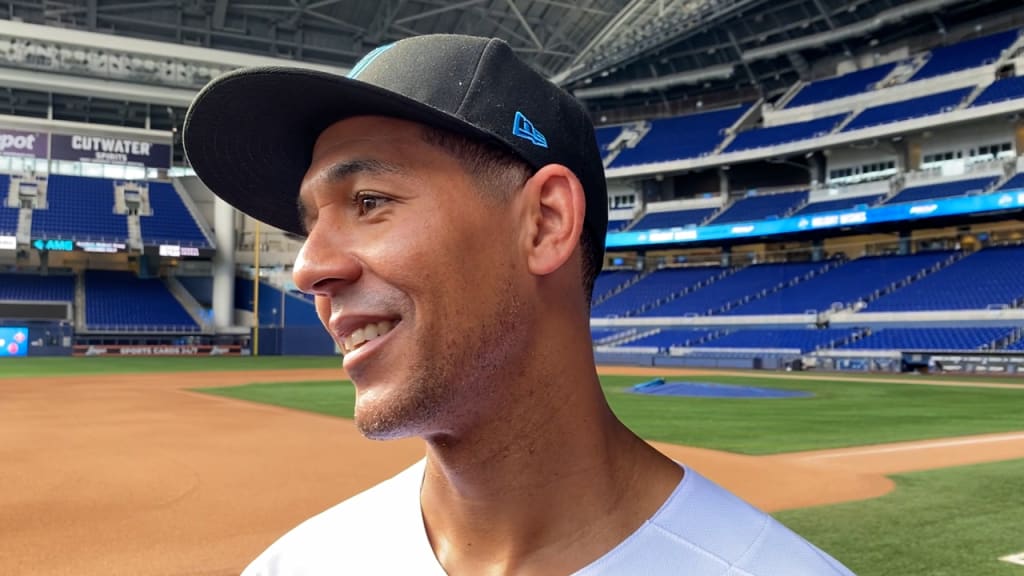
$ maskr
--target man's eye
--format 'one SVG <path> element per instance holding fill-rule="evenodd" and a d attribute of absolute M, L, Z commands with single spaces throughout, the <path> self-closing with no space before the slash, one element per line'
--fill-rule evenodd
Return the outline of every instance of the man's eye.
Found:
<path fill-rule="evenodd" d="M 361 195 L 356 198 L 357 207 L 360 215 L 365 215 L 380 207 L 387 202 L 387 199 L 379 196 L 369 195 Z"/>

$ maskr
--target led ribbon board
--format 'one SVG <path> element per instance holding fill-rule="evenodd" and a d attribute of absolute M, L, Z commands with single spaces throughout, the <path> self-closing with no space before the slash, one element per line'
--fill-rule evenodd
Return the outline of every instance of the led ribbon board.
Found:
<path fill-rule="evenodd" d="M 672 244 L 681 245 L 689 243 L 791 234 L 816 230 L 822 230 L 951 216 L 966 215 L 1024 208 L 1024 188 L 984 195 L 885 205 L 871 208 L 818 213 L 778 219 L 684 228 L 661 229 L 608 233 L 605 246 L 609 249 L 621 249 Z"/>

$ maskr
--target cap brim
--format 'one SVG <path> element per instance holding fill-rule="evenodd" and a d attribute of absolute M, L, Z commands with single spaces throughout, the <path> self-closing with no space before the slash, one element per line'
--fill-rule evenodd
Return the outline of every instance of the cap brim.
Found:
<path fill-rule="evenodd" d="M 224 75 L 207 86 L 198 94 L 190 107 L 184 123 L 183 142 L 189 162 L 199 178 L 217 195 L 249 216 L 289 232 L 306 235 L 297 209 L 297 196 L 303 177 L 310 164 L 313 146 L 320 133 L 335 122 L 357 115 L 382 115 L 415 121 L 503 145 L 501 140 L 452 115 L 385 89 L 338 75 L 298 68 L 265 67 L 244 69 Z"/>

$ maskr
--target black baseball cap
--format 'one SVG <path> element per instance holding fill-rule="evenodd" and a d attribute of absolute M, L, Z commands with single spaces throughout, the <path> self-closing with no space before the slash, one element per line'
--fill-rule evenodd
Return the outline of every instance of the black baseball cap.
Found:
<path fill-rule="evenodd" d="M 590 232 L 595 265 L 602 266 L 607 225 L 607 194 L 602 161 L 589 117 L 579 101 L 526 65 L 503 40 L 457 35 L 430 35 L 407 38 L 371 51 L 345 76 L 301 68 L 263 67 L 241 69 L 216 78 L 196 96 L 185 118 L 183 140 L 187 156 L 198 177 L 217 195 L 246 214 L 291 233 L 305 235 L 296 206 L 301 181 L 310 164 L 314 143 L 322 131 L 339 120 L 358 115 L 380 115 L 418 122 L 492 144 L 512 152 L 535 169 L 554 163 L 564 165 L 575 173 L 583 185 L 586 199 L 585 228 Z"/>

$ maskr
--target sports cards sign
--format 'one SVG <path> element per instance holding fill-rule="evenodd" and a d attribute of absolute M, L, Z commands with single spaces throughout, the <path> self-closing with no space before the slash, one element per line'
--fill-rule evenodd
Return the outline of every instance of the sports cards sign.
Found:
<path fill-rule="evenodd" d="M 16 156 L 31 157 L 43 159 L 47 158 L 48 152 L 48 143 L 46 134 L 41 132 L 29 132 L 0 128 L 0 156 Z"/>
<path fill-rule="evenodd" d="M 53 159 L 94 162 L 110 164 L 133 164 L 159 168 L 169 168 L 171 164 L 171 145 L 110 136 L 52 134 L 51 144 Z"/>

